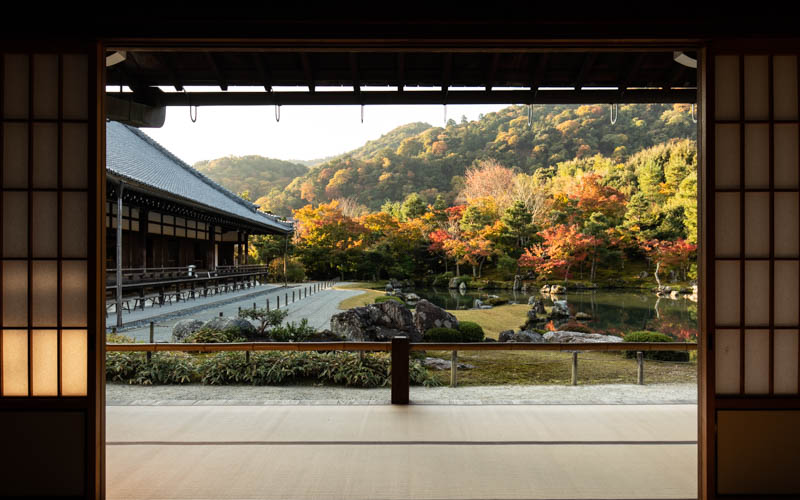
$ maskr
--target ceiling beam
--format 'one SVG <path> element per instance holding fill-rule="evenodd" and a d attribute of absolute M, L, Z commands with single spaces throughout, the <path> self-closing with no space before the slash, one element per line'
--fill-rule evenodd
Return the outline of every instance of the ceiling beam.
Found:
<path fill-rule="evenodd" d="M 271 72 L 267 63 L 264 59 L 264 55 L 260 53 L 253 53 L 252 57 L 256 68 L 260 78 L 264 87 L 267 92 L 272 92 L 272 83 Z"/>
<path fill-rule="evenodd" d="M 227 91 L 228 87 L 227 82 L 223 75 L 218 63 L 215 55 L 209 52 L 205 52 L 205 57 L 207 62 L 211 68 L 219 87 L 223 91 Z"/>
<path fill-rule="evenodd" d="M 397 53 L 397 88 L 398 92 L 403 92 L 405 83 L 405 53 Z"/>
<path fill-rule="evenodd" d="M 533 95 L 528 90 L 476 91 L 457 90 L 448 92 L 447 104 L 586 104 L 611 103 L 696 103 L 697 94 L 696 90 L 686 89 L 665 90 L 661 89 L 630 89 L 623 93 L 617 90 L 540 90 Z M 444 104 L 444 94 L 439 91 L 409 91 L 403 92 L 363 91 L 358 95 L 353 92 L 234 92 L 191 92 L 191 104 L 199 106 L 252 105 L 356 105 L 360 104 L 375 105 Z M 169 106 L 185 106 L 189 103 L 185 93 L 161 93 L 158 97 L 158 104 Z M 106 95 L 121 97 L 131 95 L 112 92 Z"/>
<path fill-rule="evenodd" d="M 349 53 L 349 62 L 351 75 L 351 79 L 353 84 L 353 88 L 354 92 L 359 93 L 361 92 L 361 86 L 359 68 L 358 61 L 358 57 L 356 53 Z"/>
<path fill-rule="evenodd" d="M 443 92 L 447 92 L 450 86 L 452 79 L 452 66 L 453 54 L 448 52 L 443 54 L 442 59 L 442 82 L 441 89 Z"/>
<path fill-rule="evenodd" d="M 622 77 L 618 83 L 617 87 L 623 91 L 627 89 L 638 73 L 643 64 L 645 58 L 645 54 L 640 53 L 635 57 L 630 65 L 625 69 L 625 73 Z"/>
<path fill-rule="evenodd" d="M 531 76 L 531 82 L 530 84 L 531 90 L 536 91 L 541 86 L 546 74 L 549 54 L 545 53 L 538 54 L 538 59 L 535 62 L 534 70 Z M 537 57 L 532 54 L 531 57 Z"/>
<path fill-rule="evenodd" d="M 301 64 L 305 77 L 310 92 L 315 92 L 314 74 L 311 59 L 308 53 L 302 52 L 299 55 Z"/>
<path fill-rule="evenodd" d="M 690 69 L 685 66 L 678 63 L 674 63 L 674 67 L 671 72 L 671 74 L 668 79 L 668 83 L 667 88 L 673 88 L 683 81 L 685 73 Z"/>
<path fill-rule="evenodd" d="M 180 92 L 184 90 L 183 84 L 181 80 L 178 76 L 178 72 L 175 70 L 174 55 L 170 53 L 165 53 L 163 54 L 153 54 L 156 59 L 166 72 L 171 83 L 175 90 Z"/>

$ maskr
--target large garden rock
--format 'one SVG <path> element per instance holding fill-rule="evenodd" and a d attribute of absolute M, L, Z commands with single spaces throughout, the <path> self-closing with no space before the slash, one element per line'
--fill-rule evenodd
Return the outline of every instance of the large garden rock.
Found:
<path fill-rule="evenodd" d="M 575 319 L 578 320 L 583 320 L 587 321 L 592 319 L 592 317 L 589 313 L 583 312 L 577 312 L 575 315 Z"/>
<path fill-rule="evenodd" d="M 437 306 L 427 300 L 423 299 L 416 303 L 414 318 L 414 324 L 419 332 L 423 333 L 431 328 L 441 327 L 457 329 L 459 324 L 456 317 L 442 308 Z"/>
<path fill-rule="evenodd" d="M 183 342 L 185 338 L 203 327 L 204 323 L 202 320 L 194 319 L 185 319 L 179 321 L 173 326 L 172 333 L 172 343 L 178 343 Z"/>
<path fill-rule="evenodd" d="M 332 332 L 349 340 L 356 341 L 380 341 L 389 340 L 396 336 L 408 336 L 410 340 L 416 342 L 421 340 L 422 336 L 415 326 L 412 312 L 404 305 L 394 300 L 381 303 L 353 308 L 331 317 L 331 328 Z"/>
<path fill-rule="evenodd" d="M 498 342 L 507 342 L 511 340 L 514 335 L 515 331 L 511 330 L 500 331 L 498 338 Z"/>
<path fill-rule="evenodd" d="M 509 341 L 512 342 L 537 343 L 544 343 L 543 335 L 533 331 L 527 330 L 523 330 L 514 334 Z"/>
<path fill-rule="evenodd" d="M 568 305 L 566 300 L 555 300 L 553 306 L 549 315 L 552 318 L 568 318 L 570 314 L 569 313 Z"/>
<path fill-rule="evenodd" d="M 554 294 L 566 294 L 567 290 L 565 286 L 561 285 L 552 285 L 549 292 L 551 295 Z"/>
<path fill-rule="evenodd" d="M 458 288 L 460 283 L 461 283 L 461 279 L 457 277 L 453 277 L 449 282 L 448 287 L 450 289 L 456 289 Z"/>
<path fill-rule="evenodd" d="M 257 332 L 256 328 L 248 320 L 234 317 L 215 317 L 202 325 L 202 328 L 218 331 L 223 331 L 231 329 L 237 330 L 241 336 L 248 338 L 254 337 Z"/>
<path fill-rule="evenodd" d="M 459 285 L 458 288 L 460 293 L 463 295 L 465 294 L 467 290 L 467 286 L 465 282 L 462 281 Z"/>
<path fill-rule="evenodd" d="M 450 370 L 452 366 L 451 360 L 447 360 L 440 358 L 426 357 L 423 362 L 423 366 L 427 368 L 438 370 Z M 459 362 L 457 365 L 459 369 L 470 369 L 474 368 L 474 365 Z"/>
<path fill-rule="evenodd" d="M 564 331 L 558 331 L 554 332 L 548 332 L 543 335 L 544 341 L 551 343 L 618 343 L 623 341 L 623 339 L 619 337 L 611 335 L 606 335 L 594 333 L 587 333 Z"/>
<path fill-rule="evenodd" d="M 531 305 L 531 310 L 535 314 L 544 314 L 546 313 L 544 305 L 544 301 L 540 298 L 533 296 L 531 296 L 528 301 L 528 304 Z M 529 316 L 531 314 L 529 311 Z"/>

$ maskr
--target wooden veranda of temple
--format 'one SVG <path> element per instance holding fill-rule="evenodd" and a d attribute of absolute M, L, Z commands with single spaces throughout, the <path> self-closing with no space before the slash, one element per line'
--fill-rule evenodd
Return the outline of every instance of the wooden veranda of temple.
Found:
<path fill-rule="evenodd" d="M 122 310 L 145 306 L 149 302 L 153 305 L 231 290 L 251 285 L 256 278 L 266 278 L 267 267 L 248 263 L 249 239 L 251 235 L 273 234 L 289 236 L 294 226 L 272 215 L 260 212 L 257 206 L 233 194 L 193 169 L 136 128 L 110 121 L 107 125 L 107 197 L 105 218 L 107 245 L 107 305 L 115 309 L 118 326 L 122 324 Z"/>

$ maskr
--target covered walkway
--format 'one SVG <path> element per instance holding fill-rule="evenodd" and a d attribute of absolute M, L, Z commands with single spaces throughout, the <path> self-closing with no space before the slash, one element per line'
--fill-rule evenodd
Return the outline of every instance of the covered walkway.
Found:
<path fill-rule="evenodd" d="M 612 499 L 680 499 L 697 498 L 697 418 L 695 405 L 481 405 L 340 406 L 308 405 L 302 406 L 122 406 L 107 407 L 107 491 L 109 499 L 288 499 Z"/>

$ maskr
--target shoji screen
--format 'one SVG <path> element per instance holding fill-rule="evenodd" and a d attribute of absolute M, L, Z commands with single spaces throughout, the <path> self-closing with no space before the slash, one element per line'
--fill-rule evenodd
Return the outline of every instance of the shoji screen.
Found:
<path fill-rule="evenodd" d="M 709 365 L 713 367 L 708 397 L 713 421 L 716 468 L 710 473 L 718 494 L 800 494 L 800 477 L 795 472 L 800 463 L 796 446 L 790 453 L 783 453 L 800 423 L 800 411 L 769 412 L 764 410 L 800 409 L 797 403 L 800 392 L 800 341 L 800 155 L 798 54 L 779 52 L 781 43 L 765 49 L 749 49 L 747 43 L 737 48 L 713 50 L 707 62 L 709 77 L 706 122 L 708 142 L 706 174 L 706 281 L 709 291 L 704 333 L 709 336 Z"/>
<path fill-rule="evenodd" d="M 98 470 L 97 443 L 102 410 L 98 405 L 98 346 L 95 284 L 98 226 L 95 222 L 97 211 L 99 164 L 98 131 L 100 124 L 96 93 L 99 87 L 98 55 L 94 46 L 73 51 L 52 47 L 32 52 L 22 45 L 0 51 L 0 227 L 0 429 L 4 436 L 3 453 L 16 457 L 0 470 L 0 495 L 90 496 L 96 489 Z"/>

